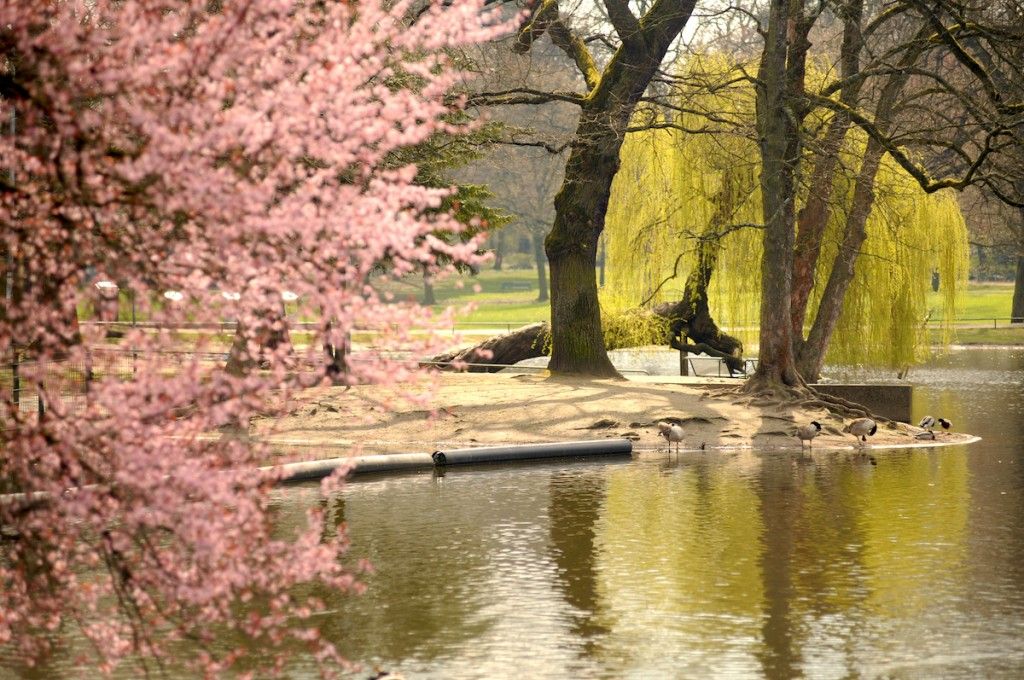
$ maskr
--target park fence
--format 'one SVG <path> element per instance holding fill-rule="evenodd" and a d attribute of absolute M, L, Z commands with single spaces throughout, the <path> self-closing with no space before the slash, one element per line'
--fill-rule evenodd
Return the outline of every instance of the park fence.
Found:
<path fill-rule="evenodd" d="M 41 416 L 59 400 L 62 411 L 73 413 L 83 411 L 96 382 L 103 379 L 132 380 L 138 372 L 141 362 L 154 362 L 161 372 L 172 373 L 195 361 L 225 362 L 227 353 L 179 351 L 144 352 L 134 349 L 111 347 L 107 348 L 90 348 L 85 357 L 77 360 L 61 359 L 41 361 L 26 358 L 17 353 L 3 357 L 0 367 L 0 392 L 4 401 L 8 400 L 12 408 L 23 413 L 36 412 Z"/>

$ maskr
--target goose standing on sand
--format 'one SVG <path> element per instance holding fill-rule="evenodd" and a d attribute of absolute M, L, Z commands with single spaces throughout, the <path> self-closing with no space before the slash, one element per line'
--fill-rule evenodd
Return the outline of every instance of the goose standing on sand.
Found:
<path fill-rule="evenodd" d="M 844 430 L 859 438 L 862 445 L 866 442 L 868 436 L 873 436 L 877 430 L 877 424 L 872 418 L 859 418 L 850 422 Z"/>
<path fill-rule="evenodd" d="M 657 424 L 660 435 L 665 438 L 671 452 L 671 443 L 676 442 L 676 451 L 678 454 L 679 448 L 679 444 L 683 439 L 684 432 L 681 426 L 677 424 L 671 424 L 660 420 Z"/>
<path fill-rule="evenodd" d="M 812 447 L 812 441 L 820 432 L 822 428 L 821 424 L 817 421 L 811 421 L 809 425 L 801 426 L 796 433 L 801 442 L 802 449 L 804 441 L 808 443 L 809 448 Z"/>

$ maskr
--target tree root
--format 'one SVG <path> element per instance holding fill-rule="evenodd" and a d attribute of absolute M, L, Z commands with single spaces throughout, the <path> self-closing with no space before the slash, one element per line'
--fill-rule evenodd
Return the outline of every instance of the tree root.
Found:
<path fill-rule="evenodd" d="M 894 422 L 887 418 L 874 414 L 861 405 L 842 398 L 817 392 L 811 389 L 814 397 L 800 402 L 801 406 L 808 409 L 823 408 L 834 414 L 849 418 L 856 418 L 867 417 L 879 423 L 885 423 Z"/>

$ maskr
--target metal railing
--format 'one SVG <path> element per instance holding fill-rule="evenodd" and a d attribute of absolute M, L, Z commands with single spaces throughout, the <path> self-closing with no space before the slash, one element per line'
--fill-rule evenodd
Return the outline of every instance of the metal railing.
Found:
<path fill-rule="evenodd" d="M 484 363 L 461 362 L 449 361 L 435 361 L 423 360 L 418 362 L 420 365 L 441 367 L 458 365 L 472 368 L 476 367 L 524 370 L 539 370 L 543 371 L 548 370 L 547 365 L 538 365 L 538 366 L 514 364 Z M 644 369 L 616 369 L 620 373 L 637 373 L 646 375 L 650 375 L 650 372 Z"/>
<path fill-rule="evenodd" d="M 36 411 L 41 417 L 55 400 L 59 400 L 63 409 L 69 412 L 80 412 L 85 406 L 94 384 L 98 380 L 111 377 L 121 380 L 130 380 L 136 375 L 141 361 L 155 362 L 160 370 L 174 371 L 191 361 L 226 361 L 227 352 L 205 352 L 164 350 L 143 352 L 136 349 L 95 347 L 89 349 L 83 358 L 74 360 L 66 359 L 54 359 L 43 361 L 29 359 L 17 354 L 0 359 L 0 390 L 15 410 L 22 412 Z"/>
<path fill-rule="evenodd" d="M 694 377 L 712 377 L 745 379 L 757 368 L 758 358 L 743 358 L 744 367 L 741 372 L 730 371 L 724 358 L 705 356 L 693 356 L 686 353 L 680 352 L 680 375 Z M 714 373 L 710 375 L 707 371 L 698 370 L 698 365 L 694 363 L 695 360 L 704 365 L 715 363 Z"/>
<path fill-rule="evenodd" d="M 1024 329 L 1024 317 L 965 317 L 955 319 L 952 323 L 953 328 L 987 328 L 990 321 L 992 328 L 998 328 L 1001 322 L 1003 328 L 1013 327 Z M 941 319 L 933 319 L 928 321 L 928 326 L 932 327 L 940 325 L 945 322 Z"/>

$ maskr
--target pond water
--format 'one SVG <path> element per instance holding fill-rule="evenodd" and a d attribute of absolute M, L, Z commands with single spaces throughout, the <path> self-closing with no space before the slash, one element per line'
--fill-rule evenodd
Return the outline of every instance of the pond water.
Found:
<path fill-rule="evenodd" d="M 913 371 L 915 419 L 927 413 L 952 419 L 956 429 L 980 435 L 985 441 L 967 447 L 875 451 L 876 467 L 847 453 L 816 453 L 814 463 L 796 464 L 793 454 L 738 455 L 709 452 L 641 462 L 553 463 L 452 469 L 446 473 L 364 478 L 326 502 L 335 521 L 348 522 L 353 556 L 366 557 L 377 567 L 363 596 L 336 597 L 320 620 L 321 632 L 365 669 L 355 677 L 366 677 L 375 666 L 410 678 L 790 678 L 795 677 L 994 678 L 1024 675 L 1024 350 L 959 351 Z M 281 489 L 277 509 L 283 529 L 300 520 L 304 508 L 318 500 L 315 485 Z M 57 667 L 40 677 L 81 677 L 81 669 Z M 315 677 L 315 670 L 300 660 L 291 677 Z"/>

